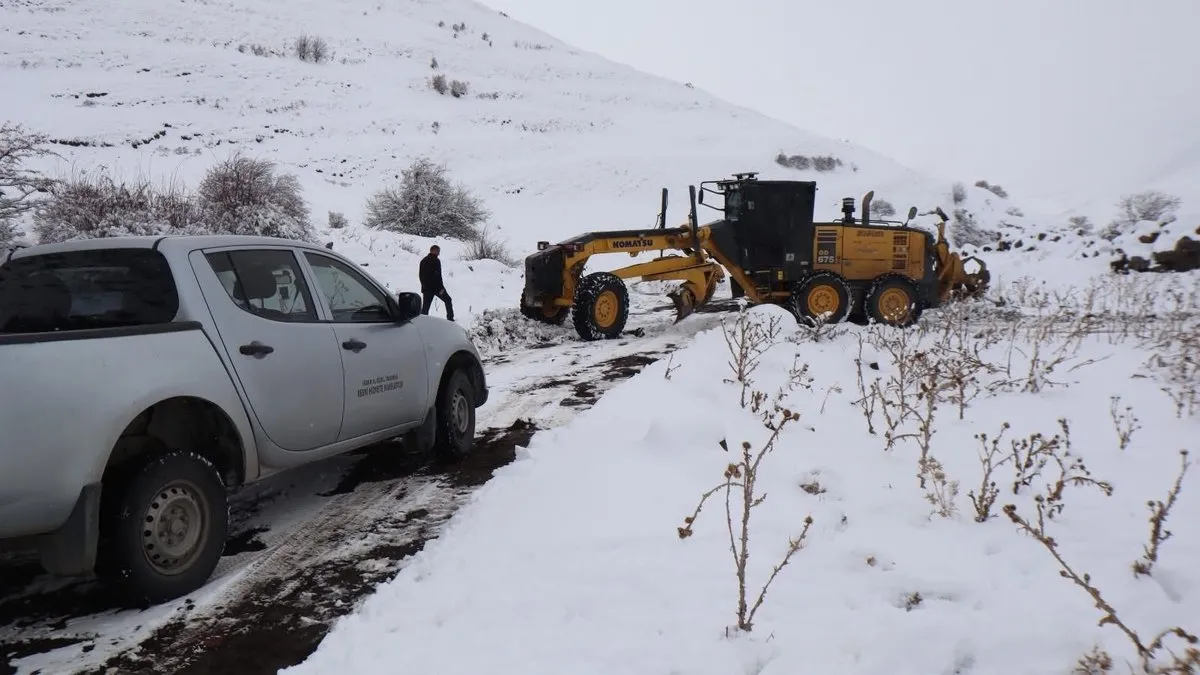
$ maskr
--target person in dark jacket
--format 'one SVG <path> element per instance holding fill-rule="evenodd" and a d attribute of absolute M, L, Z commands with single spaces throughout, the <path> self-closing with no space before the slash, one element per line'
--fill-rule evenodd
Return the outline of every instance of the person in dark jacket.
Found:
<path fill-rule="evenodd" d="M 440 252 L 440 246 L 434 245 L 430 249 L 429 254 L 421 260 L 419 268 L 419 277 L 423 299 L 422 314 L 428 314 L 434 298 L 442 300 L 446 306 L 447 320 L 454 321 L 453 307 L 451 298 L 444 287 L 439 256 Z"/>

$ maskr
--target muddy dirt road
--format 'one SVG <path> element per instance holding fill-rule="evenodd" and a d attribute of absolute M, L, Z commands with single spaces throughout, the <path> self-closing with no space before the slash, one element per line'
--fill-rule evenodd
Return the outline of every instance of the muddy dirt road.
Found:
<path fill-rule="evenodd" d="M 49 580 L 29 558 L 0 557 L 0 675 L 95 673 L 211 673 L 257 675 L 301 662 L 316 648 L 335 619 L 353 611 L 358 601 L 401 569 L 408 558 L 436 536 L 461 505 L 541 429 L 558 426 L 592 405 L 602 394 L 721 319 L 719 313 L 699 314 L 676 326 L 656 307 L 631 318 L 630 327 L 641 336 L 597 344 L 570 339 L 501 351 L 486 358 L 492 398 L 479 412 L 478 451 L 457 466 L 429 463 L 411 453 L 397 441 L 274 476 L 237 494 L 231 507 L 233 529 L 222 562 L 209 585 L 186 598 L 154 607 L 130 607 L 90 582 Z"/>

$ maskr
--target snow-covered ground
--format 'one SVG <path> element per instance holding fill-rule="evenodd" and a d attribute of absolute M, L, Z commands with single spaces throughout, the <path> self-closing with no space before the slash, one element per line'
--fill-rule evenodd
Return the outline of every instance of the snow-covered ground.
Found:
<path fill-rule="evenodd" d="M 579 50 L 467 0 L 431 0 L 378 4 L 357 0 L 176 3 L 24 0 L 0 3 L 0 116 L 60 141 L 49 175 L 104 169 L 121 178 L 179 182 L 193 189 L 210 166 L 236 152 L 272 160 L 299 177 L 321 236 L 394 290 L 415 290 L 418 259 L 438 242 L 456 315 L 486 352 L 497 394 L 483 413 L 481 429 L 533 418 L 543 431 L 451 520 L 450 529 L 332 633 L 298 673 L 389 672 L 398 666 L 428 672 L 641 672 L 1062 673 L 1097 640 L 1121 658 L 1132 654 L 1116 626 L 1097 627 L 1091 597 L 1058 576 L 1055 559 L 1002 514 L 1004 503 L 1029 518 L 1043 478 L 1012 494 L 1013 462 L 999 466 L 993 518 L 977 523 L 968 492 L 980 489 L 979 432 L 994 437 L 1007 420 L 1001 452 L 1017 439 L 1059 433 L 1059 416 L 1071 423 L 1071 449 L 1114 494 L 1072 484 L 1063 491 L 1065 510 L 1046 526 L 1074 570 L 1087 573 L 1142 641 L 1175 624 L 1200 632 L 1197 503 L 1190 473 L 1167 527 L 1173 532 L 1149 577 L 1129 571 L 1148 535 L 1146 500 L 1166 498 L 1183 449 L 1196 437 L 1198 275 L 1110 275 L 1110 260 L 1168 248 L 1200 226 L 1200 206 L 1184 203 L 1171 223 L 1137 222 L 1110 240 L 1098 215 L 1091 228 L 969 184 L 961 192 L 861 147 L 815 136 L 675 82 L 653 78 Z M 855 364 L 862 335 L 865 386 L 887 387 L 899 364 L 897 334 L 850 326 L 814 341 L 786 320 L 752 378 L 771 395 L 797 356 L 813 381 L 789 394 L 787 405 L 798 412 L 763 463 L 758 492 L 771 495 L 754 513 L 748 588 L 750 603 L 807 514 L 814 518 L 804 546 L 774 582 L 749 636 L 728 638 L 738 592 L 720 500 L 708 504 L 685 541 L 676 534 L 703 491 L 717 484 L 744 438 L 757 450 L 765 432 L 739 402 L 717 314 L 697 314 L 674 326 L 663 316 L 660 284 L 636 284 L 631 324 L 645 334 L 609 343 L 579 343 L 571 329 L 530 324 L 516 313 L 524 271 L 494 260 L 466 260 L 464 243 L 375 231 L 362 226 L 366 200 L 421 155 L 442 163 L 490 209 L 489 229 L 518 261 L 538 243 L 589 231 L 654 225 L 662 186 L 672 189 L 668 224 L 685 219 L 686 185 L 755 169 L 764 177 L 818 181 L 818 218 L 837 218 L 841 198 L 873 190 L 902 214 L 912 205 L 974 221 L 975 247 L 994 273 L 988 301 L 926 314 L 927 329 L 910 334 L 948 376 L 973 368 L 966 409 L 941 399 L 929 448 L 959 489 L 953 517 L 932 516 L 917 479 L 918 440 L 907 437 L 885 451 L 885 403 L 877 399 L 869 433 Z M 576 387 L 606 362 L 682 348 L 614 389 Z M 133 642 L 132 633 L 90 655 L 62 650 L 21 660 L 21 672 L 89 667 Z M 104 639 L 166 621 L 165 610 L 81 622 Z M 327 39 L 334 58 L 320 65 L 295 59 L 291 47 L 302 33 Z M 779 156 L 836 157 L 832 171 L 788 168 Z M 437 94 L 427 83 L 437 73 L 469 83 L 463 97 Z M 212 603 L 246 568 L 235 565 L 195 602 Z M 276 531 L 303 527 L 305 504 L 276 514 Z M 905 396 L 916 407 L 895 433 L 915 433 L 922 398 L 911 383 Z M 1117 444 L 1126 405 L 1140 420 L 1127 449 Z M 564 388 L 598 404 L 582 413 L 561 400 Z M 589 271 L 629 264 L 625 255 L 590 262 Z M 330 210 L 347 214 L 348 228 L 324 228 Z M 780 311 L 759 307 L 750 316 L 766 320 Z M 951 227 L 956 246 L 972 232 Z M 1059 475 L 1052 458 L 1042 478 Z"/>
<path fill-rule="evenodd" d="M 1065 673 L 1097 643 L 1119 663 L 1138 659 L 1124 626 L 1146 645 L 1165 628 L 1200 631 L 1200 490 L 1192 467 L 1164 525 L 1170 532 L 1147 576 L 1131 571 L 1152 541 L 1149 501 L 1165 500 L 1182 467 L 1180 452 L 1200 438 L 1197 279 L 1157 276 L 1067 290 L 1022 283 L 1000 290 L 1011 302 L 1001 309 L 982 303 L 927 317 L 923 327 L 907 332 L 853 326 L 815 337 L 777 307 L 752 308 L 740 327 L 735 316 L 606 394 L 595 407 L 556 429 L 541 433 L 454 518 L 444 535 L 332 631 L 315 655 L 287 675 L 339 672 L 548 673 Z M 783 416 L 776 404 L 793 414 L 755 470 L 749 533 L 745 599 L 751 608 L 793 540 L 801 546 L 772 583 L 748 633 L 737 631 L 738 582 L 735 551 L 741 552 L 743 492 L 732 488 L 732 536 L 720 491 L 688 525 L 701 495 L 727 480 L 744 484 L 743 441 L 754 466 Z M 1060 577 L 1056 554 L 1110 604 L 1120 625 L 1097 626 L 1104 615 L 1084 588 Z M 743 395 L 732 356 L 744 343 L 756 363 L 745 390 L 767 395 L 761 403 Z M 1055 543 L 1052 551 L 1006 514 L 1038 528 L 1038 499 L 1047 508 L 1043 534 Z M 973 504 L 990 486 L 997 490 L 985 518 Z M 1182 655 L 1187 643 L 1171 636 L 1166 647 Z M 990 450 L 993 473 L 983 470 Z"/>

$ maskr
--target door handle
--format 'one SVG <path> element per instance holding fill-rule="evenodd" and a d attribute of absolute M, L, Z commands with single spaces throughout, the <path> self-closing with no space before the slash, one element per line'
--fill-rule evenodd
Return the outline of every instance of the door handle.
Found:
<path fill-rule="evenodd" d="M 249 344 L 240 346 L 239 350 L 241 354 L 258 358 L 264 357 L 274 351 L 273 347 L 264 344 L 258 341 L 254 341 Z"/>
<path fill-rule="evenodd" d="M 357 353 L 364 349 L 367 345 L 365 343 L 353 338 L 342 343 L 342 348 Z"/>

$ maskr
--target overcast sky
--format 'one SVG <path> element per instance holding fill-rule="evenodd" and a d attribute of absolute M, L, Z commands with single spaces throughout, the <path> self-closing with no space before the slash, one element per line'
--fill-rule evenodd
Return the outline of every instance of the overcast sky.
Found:
<path fill-rule="evenodd" d="M 1108 194 L 1154 175 L 1200 141 L 1200 50 L 1192 41 L 1200 37 L 1200 0 L 740 0 L 484 0 L 485 4 L 578 47 L 647 72 L 694 84 L 723 98 L 830 137 L 850 139 L 919 169 L 954 180 L 989 179 L 1026 198 L 1073 199 L 1089 194 Z"/>

